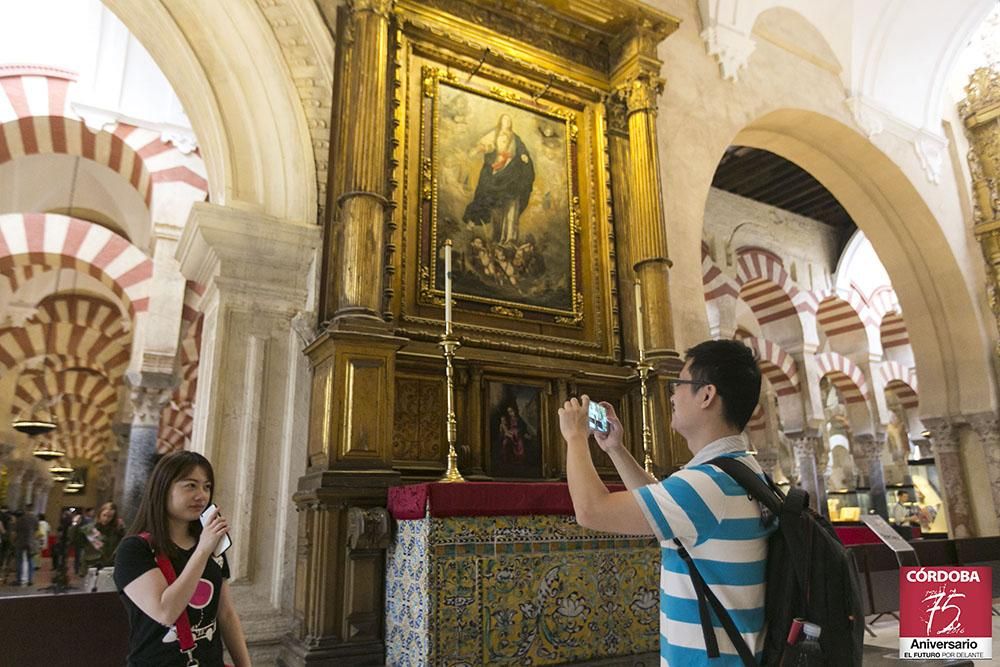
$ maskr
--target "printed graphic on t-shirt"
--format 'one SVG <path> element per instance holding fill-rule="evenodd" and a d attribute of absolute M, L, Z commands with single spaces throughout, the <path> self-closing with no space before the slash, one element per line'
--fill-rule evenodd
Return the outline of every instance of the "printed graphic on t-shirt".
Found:
<path fill-rule="evenodd" d="M 209 623 L 203 626 L 195 623 L 194 619 L 198 618 L 200 614 L 194 613 L 189 609 L 202 610 L 211 603 L 214 595 L 215 587 L 211 581 L 201 578 L 188 604 L 189 610 L 188 615 L 192 622 L 191 629 L 193 639 L 196 643 L 204 638 L 211 642 L 216 630 L 216 623 L 214 619 Z M 163 643 L 179 642 L 176 625 L 171 625 L 163 638 Z"/>

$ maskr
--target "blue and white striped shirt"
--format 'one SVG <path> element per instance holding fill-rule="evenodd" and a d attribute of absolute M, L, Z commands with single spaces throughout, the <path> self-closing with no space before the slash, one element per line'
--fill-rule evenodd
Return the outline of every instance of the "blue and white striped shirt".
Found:
<path fill-rule="evenodd" d="M 687 566 L 678 553 L 674 537 L 684 545 L 705 581 L 727 609 L 747 643 L 760 660 L 763 647 L 765 619 L 765 576 L 767 557 L 767 539 L 776 526 L 765 527 L 761 520 L 761 508 L 734 479 L 706 461 L 721 455 L 737 458 L 762 476 L 761 468 L 754 458 L 745 452 L 744 442 L 740 436 L 728 436 L 707 445 L 681 470 L 662 481 L 632 491 L 661 545 L 660 612 L 660 643 L 661 665 L 721 667 L 743 667 L 733 645 L 713 612 L 712 616 L 721 656 L 709 661 L 700 622 L 697 600 Z"/>

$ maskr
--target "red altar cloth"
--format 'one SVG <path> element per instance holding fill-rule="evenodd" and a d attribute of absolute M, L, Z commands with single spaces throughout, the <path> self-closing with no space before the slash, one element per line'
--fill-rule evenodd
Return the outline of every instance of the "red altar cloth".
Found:
<path fill-rule="evenodd" d="M 543 515 L 572 515 L 573 509 L 567 484 L 551 482 L 511 483 L 501 482 L 440 483 L 435 482 L 393 487 L 389 489 L 388 508 L 393 517 L 398 520 L 424 519 L 425 513 L 435 517 L 478 516 Z M 612 491 L 624 490 L 624 485 L 617 484 L 607 486 Z"/>
<path fill-rule="evenodd" d="M 878 544 L 883 541 L 869 527 L 864 525 L 850 526 L 839 526 L 835 525 L 834 529 L 838 537 L 845 546 L 864 544 Z M 917 539 L 921 537 L 920 527 L 911 526 L 911 537 L 907 539 Z"/>

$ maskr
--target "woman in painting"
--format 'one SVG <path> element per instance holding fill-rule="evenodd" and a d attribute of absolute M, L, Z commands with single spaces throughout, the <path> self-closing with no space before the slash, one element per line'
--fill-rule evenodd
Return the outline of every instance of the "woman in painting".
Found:
<path fill-rule="evenodd" d="M 501 417 L 500 425 L 501 437 L 501 444 L 504 462 L 517 464 L 524 461 L 526 449 L 526 441 L 529 437 L 527 424 L 524 419 L 520 417 L 516 404 L 512 404 L 506 408 L 506 414 Z"/>
<path fill-rule="evenodd" d="M 495 128 L 480 139 L 472 153 L 483 153 L 483 164 L 472 202 L 467 205 L 462 220 L 471 225 L 493 225 L 494 238 L 498 243 L 516 245 L 518 238 L 518 221 L 528 203 L 532 190 L 535 176 L 533 162 L 521 138 L 514 132 L 511 115 L 501 114 Z"/>

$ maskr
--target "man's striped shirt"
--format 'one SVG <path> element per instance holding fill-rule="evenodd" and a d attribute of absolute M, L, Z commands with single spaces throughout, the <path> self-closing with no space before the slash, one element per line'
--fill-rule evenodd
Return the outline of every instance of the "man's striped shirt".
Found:
<path fill-rule="evenodd" d="M 700 622 L 697 600 L 686 563 L 680 557 L 673 539 L 677 538 L 686 548 L 703 578 L 725 607 L 748 644 L 760 660 L 764 637 L 765 576 L 767 553 L 767 538 L 776 526 L 764 527 L 761 518 L 761 508 L 738 483 L 717 467 L 704 462 L 721 455 L 737 458 L 762 476 L 760 465 L 745 450 L 742 437 L 730 436 L 711 443 L 700 451 L 689 464 L 663 481 L 633 490 L 636 498 L 661 545 L 660 610 L 660 643 L 661 665 L 727 667 L 743 667 L 733 645 L 713 612 L 712 617 L 721 656 L 709 661 Z"/>

